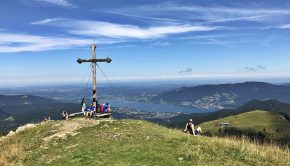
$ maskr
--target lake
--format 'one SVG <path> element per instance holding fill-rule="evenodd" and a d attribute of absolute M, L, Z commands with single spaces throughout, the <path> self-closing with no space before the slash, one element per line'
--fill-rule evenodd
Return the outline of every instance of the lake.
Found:
<path fill-rule="evenodd" d="M 198 113 L 213 112 L 217 110 L 209 109 L 204 109 L 194 108 L 183 106 L 174 105 L 170 104 L 162 104 L 148 103 L 131 101 L 121 100 L 110 100 L 110 105 L 113 107 L 125 107 L 138 110 L 138 111 L 151 112 L 173 112 L 192 113 Z M 103 103 L 102 101 L 101 103 Z"/>

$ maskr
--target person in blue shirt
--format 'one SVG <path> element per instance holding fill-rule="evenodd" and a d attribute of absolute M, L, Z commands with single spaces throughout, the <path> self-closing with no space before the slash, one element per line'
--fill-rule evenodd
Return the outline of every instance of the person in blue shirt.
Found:
<path fill-rule="evenodd" d="M 103 103 L 102 113 L 110 113 L 111 112 L 109 103 L 105 103 L 104 105 Z"/>
<path fill-rule="evenodd" d="M 95 108 L 92 104 L 89 110 L 88 115 L 90 117 L 92 117 L 93 116 L 95 111 Z"/>

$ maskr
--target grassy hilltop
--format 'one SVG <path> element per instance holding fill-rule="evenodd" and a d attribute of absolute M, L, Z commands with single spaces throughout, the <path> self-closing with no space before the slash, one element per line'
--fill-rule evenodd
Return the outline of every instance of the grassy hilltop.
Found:
<path fill-rule="evenodd" d="M 255 110 L 257 111 L 253 111 L 230 116 L 223 118 L 203 123 L 199 125 L 204 129 L 203 131 L 212 135 L 239 135 L 239 133 L 243 135 L 258 135 L 263 136 L 268 138 L 265 139 L 281 141 L 286 144 L 289 144 L 290 134 L 290 125 L 289 116 L 283 113 L 263 111 L 259 110 Z M 229 123 L 231 127 L 221 129 L 216 125 L 220 123 Z"/>
<path fill-rule="evenodd" d="M 227 138 L 207 137 L 199 136 L 195 137 L 190 135 L 185 134 L 178 130 L 170 129 L 151 123 L 143 121 L 129 120 L 106 120 L 100 121 L 81 118 L 78 118 L 67 121 L 53 121 L 39 124 L 35 127 L 26 130 L 10 137 L 2 137 L 0 141 L 0 165 L 168 165 L 269 165 L 290 165 L 290 154 L 288 149 L 282 149 L 272 145 L 265 145 L 253 144 L 246 140 L 240 140 Z"/>

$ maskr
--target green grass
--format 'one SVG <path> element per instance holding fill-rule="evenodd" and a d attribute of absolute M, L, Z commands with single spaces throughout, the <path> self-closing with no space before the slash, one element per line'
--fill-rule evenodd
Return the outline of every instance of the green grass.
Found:
<path fill-rule="evenodd" d="M 204 133 L 208 132 L 216 134 L 218 134 L 220 128 L 215 125 L 223 122 L 230 123 L 232 128 L 233 127 L 238 128 L 243 130 L 247 130 L 250 129 L 255 132 L 266 131 L 266 132 L 271 134 L 273 138 L 278 139 L 276 140 L 282 139 L 286 137 L 290 134 L 290 122 L 286 120 L 281 119 L 280 114 L 281 113 L 263 111 L 259 110 L 255 110 L 257 111 L 253 111 L 236 115 L 231 116 L 216 120 L 200 124 L 199 126 L 203 128 Z"/>
<path fill-rule="evenodd" d="M 246 140 L 236 140 L 228 138 L 206 137 L 200 136 L 196 137 L 185 134 L 178 130 L 169 129 L 155 124 L 143 121 L 128 120 L 108 121 L 99 121 L 79 118 L 66 121 L 59 121 L 43 123 L 34 128 L 28 130 L 11 137 L 0 139 L 0 165 L 102 165 L 199 165 L 290 165 L 290 157 L 289 150 L 280 148 L 274 145 L 265 145 L 253 144 Z M 59 137 L 52 137 L 54 135 Z"/>

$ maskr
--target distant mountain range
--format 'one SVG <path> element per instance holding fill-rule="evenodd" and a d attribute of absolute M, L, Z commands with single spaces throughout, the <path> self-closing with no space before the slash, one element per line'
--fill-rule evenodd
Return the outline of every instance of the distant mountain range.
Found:
<path fill-rule="evenodd" d="M 194 107 L 209 109 L 237 108 L 245 103 L 254 99 L 259 100 L 276 100 L 281 102 L 290 103 L 290 87 L 288 84 L 280 85 L 276 85 L 263 82 L 247 82 L 243 83 L 230 84 L 208 85 L 203 85 L 192 87 L 185 87 L 181 88 L 161 94 L 153 98 L 152 101 L 160 103 L 169 103 Z"/>

